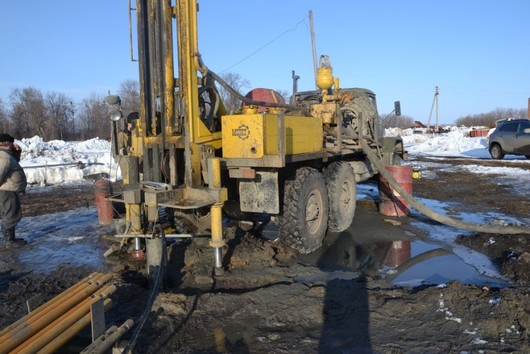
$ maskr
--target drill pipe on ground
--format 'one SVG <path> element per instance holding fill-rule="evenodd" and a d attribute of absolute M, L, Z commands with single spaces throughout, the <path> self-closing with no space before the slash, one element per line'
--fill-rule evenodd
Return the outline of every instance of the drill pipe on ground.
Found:
<path fill-rule="evenodd" d="M 84 302 L 101 288 L 106 283 L 112 279 L 112 274 L 103 274 L 97 278 L 96 282 L 89 282 L 88 286 L 80 285 L 74 285 L 74 287 L 78 287 L 79 291 L 71 295 L 67 294 L 59 297 L 64 301 L 57 301 L 55 298 L 50 301 L 56 306 L 45 306 L 43 310 L 39 311 L 36 316 L 25 316 L 21 322 L 15 327 L 5 333 L 0 342 L 0 354 L 6 353 L 16 348 L 53 322 L 74 308 L 78 308 L 79 305 Z"/>
<path fill-rule="evenodd" d="M 86 315 L 89 315 L 89 323 L 90 321 L 90 306 L 101 298 L 106 299 L 117 290 L 116 285 L 111 285 L 95 293 L 68 311 L 44 328 L 20 345 L 13 350 L 12 353 L 20 353 L 29 354 L 37 352 L 58 336 L 69 328 Z"/>
<path fill-rule="evenodd" d="M 83 350 L 80 354 L 103 354 L 107 353 L 118 340 L 128 331 L 134 326 L 134 321 L 131 319 L 129 319 L 119 327 L 114 326 L 108 329 L 103 335 L 98 338 L 90 345 Z"/>
<path fill-rule="evenodd" d="M 51 353 L 55 352 L 63 346 L 78 333 L 91 323 L 91 314 L 87 314 L 84 316 L 70 327 L 59 335 L 40 350 L 36 353 L 44 354 Z M 104 300 L 104 310 L 106 311 L 111 308 L 113 304 L 111 299 L 108 298 Z"/>
<path fill-rule="evenodd" d="M 93 273 L 88 276 L 52 299 L 29 313 L 29 314 L 23 317 L 0 331 L 0 345 L 9 335 L 13 335 L 15 329 L 26 322 L 29 318 L 35 320 L 45 315 L 49 311 L 55 307 L 57 303 L 60 303 L 66 301 L 73 295 L 82 291 L 91 284 L 95 282 L 105 274 L 101 273 Z"/>

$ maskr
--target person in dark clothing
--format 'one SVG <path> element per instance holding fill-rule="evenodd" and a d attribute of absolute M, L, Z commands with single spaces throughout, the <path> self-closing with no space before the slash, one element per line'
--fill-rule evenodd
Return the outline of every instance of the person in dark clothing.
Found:
<path fill-rule="evenodd" d="M 126 119 L 126 126 L 123 130 L 119 132 L 118 137 L 118 155 L 129 155 L 131 152 L 131 139 L 132 131 L 135 127 L 134 126 L 135 122 L 139 117 L 139 112 L 131 112 Z"/>
<path fill-rule="evenodd" d="M 11 142 L 10 150 L 13 156 L 16 160 L 18 162 L 20 162 L 21 157 L 21 153 L 22 151 L 19 145 L 15 143 L 15 141 L 14 137 L 13 137 L 8 134 L 7 133 L 5 139 L 9 139 L 10 144 Z"/>
<path fill-rule="evenodd" d="M 19 193 L 24 193 L 26 188 L 27 183 L 26 176 L 24 171 L 17 161 L 20 159 L 20 149 L 14 143 L 14 138 L 10 135 L 4 133 L 0 135 L 0 217 L 2 221 L 2 231 L 4 238 L 6 248 L 23 245 L 27 244 L 26 240 L 15 238 L 15 228 L 22 216 Z"/>

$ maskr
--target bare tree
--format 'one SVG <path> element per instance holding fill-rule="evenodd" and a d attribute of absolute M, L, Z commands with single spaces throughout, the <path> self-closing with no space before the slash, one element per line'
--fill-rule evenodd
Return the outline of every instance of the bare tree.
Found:
<path fill-rule="evenodd" d="M 494 110 L 487 113 L 483 113 L 465 116 L 460 118 L 456 120 L 456 125 L 461 126 L 465 126 L 469 127 L 476 126 L 482 126 L 493 127 L 496 125 L 496 121 L 503 119 L 513 118 L 516 119 L 520 118 L 521 119 L 527 118 L 527 109 L 500 108 Z"/>
<path fill-rule="evenodd" d="M 40 136 L 44 139 L 49 139 L 48 130 L 49 118 L 48 120 L 44 99 L 40 90 L 31 87 L 20 89 L 14 89 L 11 93 L 10 98 L 12 110 L 13 133 L 17 136 L 22 137 L 29 137 L 36 134 Z"/>
<path fill-rule="evenodd" d="M 98 137 L 104 139 L 108 138 L 110 135 L 110 124 L 107 116 L 108 112 L 103 96 L 95 93 L 92 93 L 90 97 L 82 101 L 79 115 L 80 137 L 83 140 Z"/>
<path fill-rule="evenodd" d="M 386 128 L 398 128 L 405 129 L 409 128 L 414 127 L 414 121 L 412 117 L 406 116 L 405 115 L 397 116 L 395 114 L 392 114 L 388 115 L 380 115 L 381 120 L 383 123 L 383 127 Z"/>
<path fill-rule="evenodd" d="M 0 97 L 0 133 L 3 132 L 9 132 L 11 124 L 10 124 L 8 112 L 3 100 Z"/>
<path fill-rule="evenodd" d="M 124 113 L 127 114 L 134 111 L 139 111 L 140 107 L 140 98 L 139 85 L 138 81 L 134 80 L 127 80 L 122 82 L 118 91 L 118 93 L 120 96 Z"/>
<path fill-rule="evenodd" d="M 221 75 L 222 79 L 235 90 L 240 93 L 246 88 L 250 88 L 250 82 L 242 77 L 236 73 L 227 72 Z M 223 87 L 221 86 L 219 90 L 220 95 L 225 107 L 228 114 L 232 114 L 240 108 L 241 104 L 241 100 L 240 100 Z"/>
<path fill-rule="evenodd" d="M 61 93 L 51 92 L 46 95 L 45 103 L 47 114 L 49 118 L 48 130 L 49 128 L 48 137 L 51 139 L 72 140 L 75 135 L 75 128 L 72 123 L 73 117 L 73 103 L 72 99 Z"/>

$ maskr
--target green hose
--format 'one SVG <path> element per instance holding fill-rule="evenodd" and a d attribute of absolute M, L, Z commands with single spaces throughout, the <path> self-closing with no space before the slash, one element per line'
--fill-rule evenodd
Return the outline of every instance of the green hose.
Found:
<path fill-rule="evenodd" d="M 388 171 L 382 161 L 377 157 L 369 146 L 365 139 L 361 139 L 361 145 L 363 150 L 370 161 L 400 196 L 404 198 L 410 205 L 423 214 L 432 219 L 443 224 L 469 231 L 497 234 L 530 234 L 530 228 L 526 227 L 506 226 L 499 226 L 488 224 L 477 224 L 465 222 L 440 214 L 429 208 L 424 204 L 415 199 L 412 195 L 405 190 L 401 186 Z"/>

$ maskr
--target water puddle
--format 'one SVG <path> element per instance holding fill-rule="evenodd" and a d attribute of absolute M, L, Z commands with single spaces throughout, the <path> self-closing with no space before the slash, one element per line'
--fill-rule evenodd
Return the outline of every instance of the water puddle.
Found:
<path fill-rule="evenodd" d="M 396 236 L 404 232 L 399 228 L 379 231 L 370 235 L 369 241 L 358 234 L 362 227 L 354 227 L 341 233 L 330 233 L 325 240 L 323 248 L 309 255 L 301 256 L 301 262 L 319 267 L 322 270 L 328 272 L 344 271 L 357 272 L 384 279 L 394 285 L 406 287 L 413 287 L 430 284 L 439 285 L 454 281 L 472 285 L 495 287 L 505 287 L 509 285 L 502 277 L 493 263 L 484 255 L 470 250 L 463 252 L 460 246 L 408 239 L 396 240 Z M 459 248 L 454 251 L 452 247 Z"/>
<path fill-rule="evenodd" d="M 71 211 L 23 218 L 17 227 L 17 236 L 28 240 L 27 245 L 14 251 L 14 255 L 22 267 L 30 271 L 48 274 L 56 270 L 60 265 L 67 265 L 81 268 L 86 267 L 98 271 L 108 270 L 104 263 L 103 253 L 108 249 L 109 245 L 102 241 L 100 236 L 112 233 L 111 226 L 103 226 L 98 224 L 97 213 L 95 207 L 75 209 Z"/>
<path fill-rule="evenodd" d="M 449 249 L 442 248 L 438 245 L 420 241 L 396 241 L 390 246 L 383 270 L 383 277 L 394 285 L 398 285 L 406 287 L 412 287 L 424 284 L 443 284 L 452 281 L 457 281 L 466 284 L 495 287 L 505 287 L 510 284 L 501 278 L 494 268 L 489 269 L 489 274 L 484 274 L 474 266 L 467 263 Z"/>
<path fill-rule="evenodd" d="M 503 287 L 509 285 L 502 278 L 496 268 L 486 256 L 462 247 L 436 240 L 431 242 L 414 240 L 410 240 L 403 229 L 384 222 L 381 215 L 360 208 L 351 227 L 342 233 L 331 233 L 327 235 L 322 248 L 309 255 L 302 256 L 301 261 L 317 266 L 323 272 L 346 272 L 345 279 L 355 277 L 359 272 L 384 278 L 393 284 L 403 286 L 417 286 L 423 284 L 441 284 L 456 281 L 467 284 Z M 29 241 L 28 245 L 13 252 L 14 256 L 24 269 L 35 272 L 48 273 L 55 271 L 59 266 L 66 265 L 91 268 L 95 271 L 106 271 L 108 268 L 103 255 L 110 245 L 100 239 L 102 235 L 114 233 L 113 226 L 100 226 L 97 221 L 97 213 L 94 207 L 76 209 L 71 211 L 39 216 L 23 218 L 17 228 L 17 235 Z M 262 230 L 262 236 L 271 240 L 278 237 L 277 223 L 270 222 Z"/>

